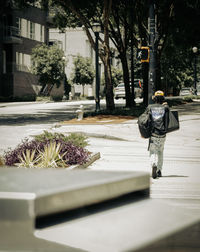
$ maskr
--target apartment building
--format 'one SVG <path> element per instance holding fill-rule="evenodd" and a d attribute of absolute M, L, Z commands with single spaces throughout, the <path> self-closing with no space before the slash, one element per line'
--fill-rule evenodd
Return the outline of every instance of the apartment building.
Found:
<path fill-rule="evenodd" d="M 0 18 L 0 97 L 8 98 L 25 97 L 34 97 L 38 93 L 40 88 L 37 77 L 30 73 L 31 59 L 32 48 L 33 48 L 38 44 L 44 43 L 48 43 L 48 38 L 47 13 L 39 7 L 33 6 L 29 6 L 28 8 L 24 8 L 18 9 L 12 5 L 10 5 L 8 0 L 8 4 L 3 11 L 3 14 Z"/>

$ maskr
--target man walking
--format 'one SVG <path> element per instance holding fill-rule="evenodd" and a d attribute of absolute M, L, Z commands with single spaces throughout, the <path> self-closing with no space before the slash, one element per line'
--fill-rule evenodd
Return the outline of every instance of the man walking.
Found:
<path fill-rule="evenodd" d="M 163 156 L 164 144 L 165 144 L 166 136 L 167 131 L 169 122 L 169 107 L 165 101 L 165 99 L 163 91 L 158 90 L 160 91 L 156 91 L 153 97 L 154 104 L 150 104 L 147 108 L 150 114 L 151 131 L 151 135 L 149 139 L 149 145 L 148 149 L 150 153 L 150 160 L 152 171 L 152 178 L 162 177 Z"/>

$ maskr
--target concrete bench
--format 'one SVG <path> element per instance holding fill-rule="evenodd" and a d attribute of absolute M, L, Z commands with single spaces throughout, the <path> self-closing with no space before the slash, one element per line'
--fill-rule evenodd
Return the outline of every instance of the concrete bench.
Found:
<path fill-rule="evenodd" d="M 149 191 L 149 178 L 148 174 L 140 172 L 136 173 L 128 172 L 107 172 L 78 170 L 70 171 L 63 169 L 28 169 L 8 168 L 6 169 L 0 168 L 0 243 L 1 249 L 17 249 L 21 251 L 25 249 L 37 248 L 55 251 L 55 247 L 60 247 L 56 244 L 47 246 L 47 242 L 37 238 L 34 234 L 37 219 L 46 216 L 87 206 L 118 197 L 131 192 L 145 190 Z"/>
<path fill-rule="evenodd" d="M 186 246 L 191 246 L 191 242 L 186 243 L 188 237 L 187 232 L 193 233 L 193 246 L 199 247 L 199 242 L 196 238 L 199 234 L 199 229 L 200 217 L 193 216 L 181 208 L 173 207 L 159 200 L 149 199 L 150 175 L 142 172 L 112 172 L 84 170 L 69 171 L 62 169 L 24 169 L 9 168 L 0 170 L 0 251 L 38 251 L 36 250 L 46 251 L 130 251 L 160 251 L 170 246 L 175 248 L 180 245 L 180 241 L 184 240 Z"/>

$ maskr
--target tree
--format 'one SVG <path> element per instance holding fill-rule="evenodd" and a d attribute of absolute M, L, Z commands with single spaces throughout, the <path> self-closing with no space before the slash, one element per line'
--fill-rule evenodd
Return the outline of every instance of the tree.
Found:
<path fill-rule="evenodd" d="M 99 37 L 99 42 L 102 43 L 102 49 L 99 55 L 104 65 L 104 71 L 106 83 L 106 106 L 108 110 L 113 110 L 115 105 L 114 106 L 113 86 L 111 76 L 110 56 L 109 35 L 108 24 L 110 12 L 112 1 L 110 0 L 99 0 L 95 1 L 87 0 L 83 1 L 79 0 L 75 1 L 71 0 L 52 0 L 51 4 L 56 12 L 55 22 L 60 28 L 67 27 L 72 27 L 83 26 L 89 41 L 93 49 L 95 50 L 95 46 L 94 35 L 92 24 L 98 22 L 101 24 L 102 30 L 104 33 L 104 38 Z"/>
<path fill-rule="evenodd" d="M 123 82 L 123 73 L 121 69 L 112 67 L 111 69 L 112 79 L 113 87 L 115 88 L 119 83 Z M 101 80 L 101 84 L 104 88 L 103 89 L 103 94 L 105 95 L 106 90 L 105 89 L 105 76 L 102 76 Z"/>
<path fill-rule="evenodd" d="M 191 47 L 200 45 L 199 35 L 200 31 L 200 26 L 197 24 L 200 17 L 200 0 L 155 0 L 156 32 L 155 46 L 156 50 L 156 60 L 157 64 L 156 69 L 156 78 L 155 89 L 162 89 L 167 91 L 167 86 L 176 88 L 182 82 L 188 83 L 191 79 L 191 56 L 192 52 Z M 137 27 L 138 35 L 141 39 L 141 45 L 145 46 L 148 45 L 148 25 L 147 21 L 148 17 L 148 10 L 149 6 L 145 0 L 139 1 L 135 0 L 135 9 L 134 13 L 137 21 L 135 24 Z M 143 71 L 144 87 L 146 88 L 148 84 L 148 63 L 143 63 Z M 161 81 L 161 76 L 164 77 L 164 82 Z"/>
<path fill-rule="evenodd" d="M 35 47 L 32 52 L 31 58 L 32 62 L 32 66 L 31 69 L 33 74 L 37 75 L 42 86 L 41 93 L 43 93 L 45 89 L 47 86 L 46 91 L 47 89 L 46 95 L 49 95 L 54 85 L 58 87 L 60 86 L 61 82 L 64 78 L 64 70 L 65 64 L 64 53 L 57 45 L 49 46 L 48 46 L 44 44 Z"/>
<path fill-rule="evenodd" d="M 159 38 L 157 41 L 158 50 L 157 51 L 157 66 L 158 71 L 157 76 L 156 86 L 166 90 L 172 87 L 175 92 L 178 89 L 183 85 L 187 86 L 192 84 L 193 71 L 192 66 L 193 55 L 192 48 L 195 44 L 198 48 L 200 45 L 200 40 L 199 38 L 200 28 L 198 24 L 198 20 L 200 19 L 200 0 L 190 0 L 180 1 L 182 0 L 161 1 L 157 1 L 157 6 L 156 10 L 158 19 L 157 29 Z M 164 77 L 164 81 L 162 83 L 160 79 L 161 75 Z"/>
<path fill-rule="evenodd" d="M 74 67 L 72 76 L 72 80 L 74 83 L 82 85 L 83 89 L 83 97 L 84 95 L 84 85 L 88 84 L 92 84 L 95 76 L 94 70 L 91 59 L 89 58 L 85 58 L 79 55 L 75 57 L 73 61 Z"/>
<path fill-rule="evenodd" d="M 149 41 L 148 24 L 149 1 L 143 0 L 116 0 L 111 2 L 110 0 L 98 0 L 94 1 L 90 0 L 83 1 L 79 0 L 51 0 L 58 7 L 57 13 L 61 16 L 58 23 L 69 27 L 84 26 L 88 38 L 93 48 L 95 48 L 95 43 L 92 35 L 92 23 L 99 22 L 104 30 L 104 35 L 109 34 L 118 51 L 122 64 L 126 95 L 126 107 L 132 106 L 132 98 L 129 83 L 130 79 L 127 52 L 133 46 L 137 48 L 139 44 L 138 41 L 139 37 L 142 46 L 147 46 Z M 155 0 L 156 6 L 155 12 L 156 16 L 156 36 L 155 43 L 157 63 L 156 70 L 156 79 L 155 88 L 163 89 L 161 81 L 162 67 L 162 58 L 166 56 L 173 66 L 173 56 L 170 60 L 167 54 L 169 45 L 171 40 L 174 47 L 179 48 L 181 52 L 187 51 L 190 46 L 199 45 L 199 40 L 200 26 L 197 24 L 200 17 L 200 0 Z M 103 50 L 100 56 L 105 68 L 107 96 L 107 107 L 113 108 L 112 85 L 110 74 L 110 66 L 105 64 L 111 64 L 107 61 L 110 51 L 107 36 L 101 41 Z M 147 97 L 148 87 L 148 63 L 143 64 L 144 95 Z M 179 56 L 180 62 L 184 59 Z"/>

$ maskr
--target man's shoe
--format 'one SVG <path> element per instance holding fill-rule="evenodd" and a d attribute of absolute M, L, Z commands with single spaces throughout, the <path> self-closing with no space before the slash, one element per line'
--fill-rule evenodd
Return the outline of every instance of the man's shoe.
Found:
<path fill-rule="evenodd" d="M 153 165 L 152 170 L 152 177 L 153 179 L 157 178 L 157 166 Z"/>
<path fill-rule="evenodd" d="M 160 170 L 158 170 L 157 175 L 157 177 L 162 177 L 162 174 Z"/>

